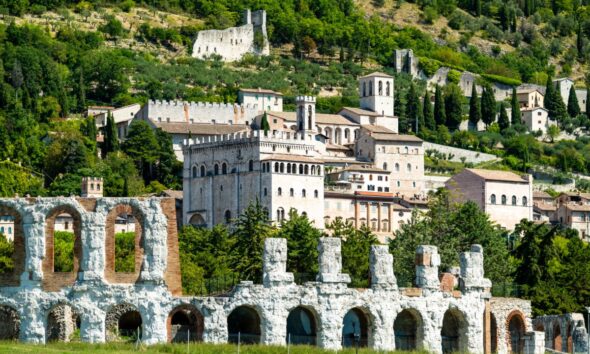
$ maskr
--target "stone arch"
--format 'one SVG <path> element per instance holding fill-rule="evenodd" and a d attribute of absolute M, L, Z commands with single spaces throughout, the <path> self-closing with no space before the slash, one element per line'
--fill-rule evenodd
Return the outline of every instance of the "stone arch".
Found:
<path fill-rule="evenodd" d="M 286 340 L 293 344 L 317 345 L 317 336 L 318 322 L 316 312 L 309 308 L 301 305 L 290 310 L 287 318 L 286 335 Z"/>
<path fill-rule="evenodd" d="M 55 341 L 68 342 L 75 338 L 72 337 L 80 327 L 80 317 L 76 311 L 69 305 L 65 303 L 58 303 L 50 309 L 47 313 L 46 335 L 45 336 L 47 342 Z"/>
<path fill-rule="evenodd" d="M 0 323 L 2 323 L 2 326 L 0 326 L 0 340 L 18 340 L 20 332 L 20 317 L 16 309 L 11 306 L 4 305 L 0 305 Z"/>
<path fill-rule="evenodd" d="M 420 349 L 422 346 L 424 334 L 423 333 L 423 321 L 422 316 L 419 311 L 409 308 L 401 311 L 397 316 L 394 322 L 394 326 L 395 346 L 396 350 L 413 350 Z"/>
<path fill-rule="evenodd" d="M 23 217 L 16 209 L 8 205 L 0 204 L 0 216 L 4 217 L 5 216 L 11 218 L 13 223 L 12 230 L 12 241 L 13 249 L 12 256 L 13 266 L 12 270 L 8 272 L 0 273 L 0 287 L 7 286 L 20 286 L 20 276 L 23 272 L 25 268 L 25 261 L 26 255 L 24 239 L 23 222 Z"/>
<path fill-rule="evenodd" d="M 118 204 L 108 212 L 106 219 L 105 260 L 105 279 L 110 283 L 136 283 L 139 279 L 140 273 L 142 266 L 144 251 L 144 222 L 145 218 L 143 213 L 136 207 L 129 204 Z M 135 262 L 134 272 L 115 272 L 115 222 L 118 215 L 121 214 L 133 215 L 135 222 L 135 237 L 134 244 Z M 195 216 L 191 217 L 191 222 Z"/>
<path fill-rule="evenodd" d="M 334 143 L 337 144 L 341 145 L 342 143 L 342 130 L 340 127 L 336 127 L 334 131 Z"/>
<path fill-rule="evenodd" d="M 345 315 L 343 319 L 342 338 L 343 347 L 356 347 L 357 345 L 360 347 L 366 347 L 369 345 L 370 325 L 370 321 L 369 316 L 366 311 L 358 307 L 356 307 L 349 310 Z"/>
<path fill-rule="evenodd" d="M 204 318 L 201 312 L 197 308 L 192 305 L 187 304 L 183 304 L 175 307 L 170 313 L 167 319 L 167 337 L 169 342 L 185 342 L 190 341 L 194 342 L 203 340 L 204 322 Z"/>
<path fill-rule="evenodd" d="M 105 320 L 105 329 L 106 333 L 105 337 L 107 341 L 119 341 L 128 339 L 133 340 L 137 338 L 137 336 L 142 337 L 143 327 L 143 321 L 141 313 L 136 306 L 126 303 L 123 303 L 111 306 L 107 312 Z"/>
<path fill-rule="evenodd" d="M 513 310 L 507 317 L 506 321 L 507 345 L 510 353 L 520 353 L 524 352 L 524 336 L 526 331 L 526 327 L 525 316 L 519 310 Z"/>
<path fill-rule="evenodd" d="M 206 223 L 204 219 L 201 214 L 197 213 L 195 214 L 193 214 L 189 220 L 189 223 L 190 225 L 200 227 L 205 225 Z"/>
<path fill-rule="evenodd" d="M 195 165 L 193 165 L 192 168 L 192 178 L 197 178 L 198 176 L 198 167 Z"/>
<path fill-rule="evenodd" d="M 445 312 L 443 319 L 441 330 L 441 337 L 442 351 L 443 353 L 464 352 L 468 352 L 468 339 L 467 334 L 468 328 L 468 324 L 463 313 L 457 309 L 450 309 Z"/>
<path fill-rule="evenodd" d="M 557 351 L 562 351 L 562 339 L 560 323 L 556 322 L 553 327 L 552 339 L 553 349 Z"/>
<path fill-rule="evenodd" d="M 45 237 L 46 241 L 45 256 L 42 262 L 43 274 L 42 286 L 45 291 L 58 291 L 63 287 L 71 285 L 76 281 L 82 258 L 81 231 L 81 215 L 75 206 L 65 204 L 54 207 L 46 214 L 45 227 Z M 55 242 L 54 235 L 56 218 L 63 214 L 69 214 L 73 220 L 74 237 L 73 262 L 73 269 L 69 272 L 54 272 L 54 248 Z"/>
<path fill-rule="evenodd" d="M 261 317 L 257 309 L 252 306 L 246 305 L 242 305 L 233 309 L 227 318 L 228 338 L 228 342 L 233 343 L 237 343 L 239 338 L 239 342 L 246 344 L 256 344 L 260 343 L 261 335 Z"/>

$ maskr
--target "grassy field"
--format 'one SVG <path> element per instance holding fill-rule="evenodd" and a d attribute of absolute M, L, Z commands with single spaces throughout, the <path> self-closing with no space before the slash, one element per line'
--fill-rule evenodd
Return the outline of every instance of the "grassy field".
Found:
<path fill-rule="evenodd" d="M 230 354 L 237 353 L 237 345 L 192 344 L 192 342 L 189 349 L 186 344 L 175 344 L 148 346 L 143 346 L 139 348 L 132 344 L 111 343 L 109 344 L 97 345 L 78 343 L 54 343 L 46 345 L 34 345 L 11 342 L 0 342 L 0 353 L 20 354 L 23 353 L 57 353 L 61 354 L 78 353 L 90 353 L 94 354 L 111 353 L 135 353 L 140 352 L 144 353 L 199 354 Z M 287 348 L 283 347 L 242 345 L 240 349 L 240 354 L 287 354 Z M 293 346 L 289 349 L 291 354 L 333 354 L 334 352 L 307 346 Z M 360 354 L 385 353 L 367 349 L 359 349 Z M 355 349 L 337 351 L 343 354 L 355 354 Z"/>

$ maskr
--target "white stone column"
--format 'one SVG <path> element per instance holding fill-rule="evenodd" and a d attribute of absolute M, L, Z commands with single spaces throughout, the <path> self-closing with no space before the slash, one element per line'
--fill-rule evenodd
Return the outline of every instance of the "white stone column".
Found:
<path fill-rule="evenodd" d="M 105 247 L 105 216 L 93 213 L 84 217 L 81 223 L 82 260 L 79 275 L 79 280 L 84 281 L 101 281 L 104 277 L 106 252 Z"/>
<path fill-rule="evenodd" d="M 388 246 L 382 245 L 372 245 L 370 253 L 371 286 L 375 288 L 391 290 L 397 290 L 397 284 L 393 269 L 393 256 L 389 253 Z"/>
<path fill-rule="evenodd" d="M 350 283 L 351 280 L 349 275 L 341 273 L 342 267 L 341 244 L 340 238 L 328 237 L 323 237 L 319 239 L 318 249 L 319 253 L 319 272 L 316 280 L 325 283 Z"/>
<path fill-rule="evenodd" d="M 45 216 L 41 213 L 32 211 L 23 216 L 23 221 L 24 245 L 26 254 L 25 267 L 23 274 L 21 276 L 21 285 L 29 284 L 32 285 L 41 283 L 43 277 L 42 262 L 45 256 Z"/>
<path fill-rule="evenodd" d="M 142 343 L 149 345 L 167 342 L 167 327 L 166 329 L 167 312 L 163 311 L 162 307 L 160 303 L 162 297 L 158 297 L 152 300 L 145 298 L 142 301 L 145 305 L 140 304 L 139 310 L 142 316 Z"/>
<path fill-rule="evenodd" d="M 94 343 L 104 343 L 106 339 L 105 336 L 105 319 L 106 315 L 105 312 L 94 306 L 94 304 L 89 304 L 89 307 L 85 308 L 82 313 L 79 314 L 81 322 L 80 325 L 80 337 L 83 342 Z"/>
<path fill-rule="evenodd" d="M 24 298 L 22 300 L 23 304 L 19 314 L 20 316 L 20 340 L 24 342 L 38 344 L 44 344 L 46 339 L 46 325 L 44 317 L 45 312 L 41 307 L 40 302 L 36 295 L 28 292 L 23 292 Z"/>
<path fill-rule="evenodd" d="M 268 288 L 293 284 L 294 278 L 293 274 L 289 272 L 286 272 L 288 251 L 287 246 L 287 239 L 283 238 L 267 238 L 264 245 L 263 264 L 263 285 Z"/>
<path fill-rule="evenodd" d="M 437 247 L 425 245 L 422 245 L 417 248 L 416 255 L 416 277 L 415 282 L 417 287 L 430 290 L 439 290 L 440 286 L 440 283 L 438 275 L 438 267 L 440 264 L 440 258 Z"/>

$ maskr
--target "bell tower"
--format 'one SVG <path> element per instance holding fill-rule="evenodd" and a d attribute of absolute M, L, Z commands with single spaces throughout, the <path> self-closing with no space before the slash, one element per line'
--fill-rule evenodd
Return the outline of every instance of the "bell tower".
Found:
<path fill-rule="evenodd" d="M 387 117 L 394 117 L 394 78 L 388 74 L 377 72 L 359 78 L 360 108 L 372 111 Z"/>
<path fill-rule="evenodd" d="M 309 96 L 299 96 L 296 98 L 297 114 L 297 131 L 305 134 L 308 133 L 314 134 L 317 133 L 316 126 L 316 116 L 315 107 L 316 101 L 315 97 Z"/>

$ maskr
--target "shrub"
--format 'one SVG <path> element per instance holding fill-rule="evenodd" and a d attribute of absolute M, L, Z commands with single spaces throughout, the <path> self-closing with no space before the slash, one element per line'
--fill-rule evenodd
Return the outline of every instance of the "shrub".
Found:
<path fill-rule="evenodd" d="M 481 74 L 481 76 L 489 81 L 494 82 L 500 83 L 512 86 L 518 86 L 522 84 L 522 81 L 517 79 L 496 75 L 488 74 Z"/>

